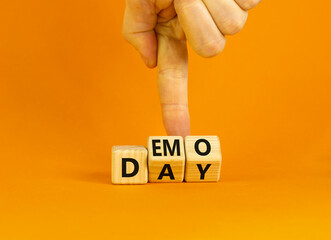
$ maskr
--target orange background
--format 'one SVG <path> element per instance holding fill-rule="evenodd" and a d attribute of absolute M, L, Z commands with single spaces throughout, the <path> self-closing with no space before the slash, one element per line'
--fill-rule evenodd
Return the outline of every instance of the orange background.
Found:
<path fill-rule="evenodd" d="M 206 184 L 149 184 L 142 186 L 115 186 L 110 184 L 110 153 L 112 145 L 146 144 L 149 135 L 164 135 L 158 98 L 156 70 L 146 69 L 135 50 L 121 37 L 121 25 L 125 5 L 124 1 L 2 0 L 0 10 L 0 233 L 0 239 L 159 239 L 331 239 L 331 211 L 331 89 L 330 58 L 331 52 L 330 1 L 264 1 L 250 12 L 246 26 L 239 34 L 228 38 L 226 48 L 220 56 L 212 59 L 202 59 L 190 50 L 189 79 L 189 96 L 193 135 L 210 134 L 220 136 L 223 154 L 221 182 Z"/>

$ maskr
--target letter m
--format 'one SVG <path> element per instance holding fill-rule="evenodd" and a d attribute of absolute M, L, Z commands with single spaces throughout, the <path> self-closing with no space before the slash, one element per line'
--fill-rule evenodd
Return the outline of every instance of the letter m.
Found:
<path fill-rule="evenodd" d="M 169 151 L 170 155 L 170 156 L 174 156 L 176 150 L 177 148 L 177 156 L 180 156 L 181 152 L 180 154 L 180 143 L 179 139 L 175 139 L 174 142 L 172 149 L 171 147 L 168 140 L 166 139 L 164 139 L 163 142 L 164 156 L 167 156 L 167 151 Z"/>

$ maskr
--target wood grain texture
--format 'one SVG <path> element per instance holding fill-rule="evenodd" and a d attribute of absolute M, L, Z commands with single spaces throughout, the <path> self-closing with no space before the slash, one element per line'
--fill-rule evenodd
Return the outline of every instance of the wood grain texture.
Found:
<path fill-rule="evenodd" d="M 147 153 L 147 149 L 143 146 L 113 146 L 112 151 L 112 184 L 146 184 L 148 181 Z M 136 175 L 131 177 L 123 177 L 122 172 L 122 168 L 123 158 L 130 158 L 135 159 L 138 163 L 139 169 Z M 127 173 L 132 173 L 134 170 L 134 164 L 130 162 L 126 162 L 126 167 Z"/>
<path fill-rule="evenodd" d="M 202 182 L 219 181 L 220 175 L 222 157 L 221 154 L 221 150 L 219 138 L 216 136 L 187 136 L 185 139 L 186 163 L 185 176 L 185 182 Z"/>
<path fill-rule="evenodd" d="M 184 142 L 182 136 L 151 136 L 148 140 L 148 158 L 149 178 L 149 182 L 182 182 L 184 178 L 185 164 L 185 155 Z M 164 169 L 164 174 L 161 173 Z M 170 170 L 172 173 L 171 175 Z"/>

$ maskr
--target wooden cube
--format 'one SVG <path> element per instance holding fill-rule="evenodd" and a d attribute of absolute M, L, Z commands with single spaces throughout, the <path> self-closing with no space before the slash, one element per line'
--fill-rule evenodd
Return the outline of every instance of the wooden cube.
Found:
<path fill-rule="evenodd" d="M 148 181 L 147 153 L 147 149 L 143 146 L 113 146 L 112 151 L 112 184 L 146 184 Z"/>
<path fill-rule="evenodd" d="M 219 138 L 216 136 L 187 136 L 185 139 L 186 163 L 185 176 L 185 182 L 202 182 L 219 181 L 220 176 L 221 164 L 222 159 Z"/>
<path fill-rule="evenodd" d="M 148 158 L 149 178 L 149 182 L 182 182 L 184 178 L 185 164 L 185 152 L 183 138 L 180 136 L 153 136 L 148 138 Z"/>

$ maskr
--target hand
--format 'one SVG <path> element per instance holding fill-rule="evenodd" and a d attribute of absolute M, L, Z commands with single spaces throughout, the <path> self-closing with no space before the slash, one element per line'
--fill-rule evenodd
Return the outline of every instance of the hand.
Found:
<path fill-rule="evenodd" d="M 242 28 L 247 18 L 247 10 L 258 4 L 262 0 L 126 0 L 126 7 L 123 26 L 123 35 L 137 50 L 140 54 L 146 65 L 151 68 L 158 66 L 158 77 L 160 101 L 162 106 L 163 120 L 168 135 L 174 135 L 185 136 L 190 134 L 190 121 L 188 108 L 187 91 L 188 61 L 186 39 L 196 53 L 204 57 L 212 57 L 217 55 L 223 50 L 225 43 L 225 35 L 235 34 Z"/>

